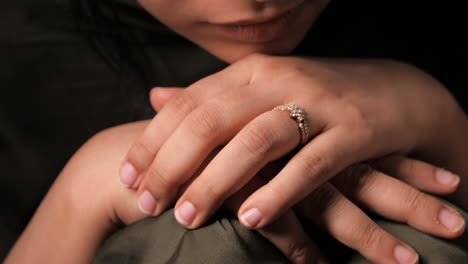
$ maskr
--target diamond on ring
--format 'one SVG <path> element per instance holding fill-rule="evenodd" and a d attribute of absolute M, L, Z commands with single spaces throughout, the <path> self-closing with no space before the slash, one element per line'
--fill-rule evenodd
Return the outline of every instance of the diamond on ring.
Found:
<path fill-rule="evenodd" d="M 289 111 L 290 115 L 291 118 L 297 122 L 299 131 L 300 132 L 301 140 L 300 144 L 304 144 L 307 142 L 309 135 L 309 131 L 305 112 L 303 108 L 295 104 L 288 104 L 284 105 L 280 105 L 273 108 L 273 112 L 275 110 Z"/>

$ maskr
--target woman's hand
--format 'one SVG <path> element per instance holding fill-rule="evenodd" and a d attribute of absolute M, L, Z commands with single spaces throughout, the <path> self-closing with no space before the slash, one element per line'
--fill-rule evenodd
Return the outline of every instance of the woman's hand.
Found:
<path fill-rule="evenodd" d="M 300 105 L 306 110 L 311 139 L 270 182 L 251 195 L 239 209 L 240 220 L 255 211 L 258 218 L 250 223 L 244 222 L 248 227 L 257 228 L 265 226 L 332 177 L 352 164 L 392 153 L 407 153 L 421 149 L 430 142 L 441 137 L 438 126 L 446 120 L 441 106 L 449 105 L 451 98 L 443 88 L 429 77 L 408 66 L 393 62 L 375 61 L 319 61 L 308 59 L 284 58 L 255 55 L 234 64 L 222 71 L 197 82 L 173 98 L 154 119 L 130 150 L 121 172 L 122 179 L 129 185 L 133 185 L 138 177 L 142 181 L 139 185 L 140 207 L 149 215 L 158 215 L 172 203 L 181 186 L 191 178 L 209 154 L 220 145 L 226 145 L 190 185 L 176 204 L 176 215 L 181 224 L 189 228 L 197 228 L 229 197 L 240 189 L 266 164 L 292 151 L 300 141 L 297 124 L 281 111 L 270 111 L 274 106 L 287 103 Z"/>
<path fill-rule="evenodd" d="M 419 190 L 430 193 L 442 195 L 453 193 L 458 185 L 460 179 L 454 175 L 423 162 L 397 156 L 393 156 L 373 161 L 372 164 L 363 164 L 351 166 L 334 179 L 332 184 L 326 184 L 301 202 L 295 208 L 296 214 L 316 224 L 320 225 L 340 241 L 364 255 L 369 259 L 379 260 L 396 258 L 401 263 L 405 263 L 404 259 L 414 260 L 415 253 L 406 245 L 384 231 L 365 215 L 355 204 L 360 205 L 393 220 L 407 223 L 420 230 L 436 235 L 448 238 L 452 238 L 462 234 L 464 227 L 464 222 L 452 208 L 444 206 L 441 202 L 410 187 L 405 182 Z M 285 224 L 285 220 L 281 220 L 258 231 L 263 234 L 294 262 L 302 263 L 300 256 L 310 256 L 306 260 L 310 260 L 311 252 L 317 252 L 310 243 L 303 243 L 309 240 L 298 232 L 289 231 L 273 236 L 264 231 L 268 230 L 289 227 L 293 230 L 301 230 L 292 223 Z M 264 184 L 280 171 L 284 164 L 275 162 L 260 171 L 261 179 L 255 178 L 257 185 L 244 188 L 229 199 L 227 204 L 231 205 L 234 199 L 239 206 L 229 207 L 235 213 L 242 202 L 257 188 L 263 185 L 257 183 L 262 179 Z M 158 89 L 151 93 L 151 102 L 156 111 L 160 111 L 170 98 L 183 90 L 176 88 Z M 398 250 L 393 249 L 389 245 L 399 245 Z M 386 175 L 391 175 L 397 179 L 390 178 Z M 383 243 L 373 244 L 376 240 Z M 292 218 L 284 216 L 281 218 Z"/>
<path fill-rule="evenodd" d="M 110 233 L 123 226 L 141 220 L 147 216 L 134 206 L 137 200 L 136 192 L 122 187 L 115 179 L 118 167 L 131 145 L 141 133 L 146 126 L 148 122 L 139 122 L 116 127 L 102 132 L 90 139 L 73 157 L 67 164 L 42 202 L 31 221 L 7 257 L 4 263 L 90 263 L 98 249 Z M 307 235 L 293 212 L 289 210 L 267 228 L 258 230 L 294 263 L 316 263 L 320 256 L 320 252 Z M 226 204 L 235 213 L 247 194 L 256 189 L 258 182 L 252 182 L 244 187 L 238 194 L 232 197 Z M 47 237 L 47 243 L 43 243 L 45 237 Z"/>
<path fill-rule="evenodd" d="M 417 254 L 410 246 L 396 238 L 381 228 L 360 209 L 356 204 L 360 205 L 393 220 L 408 223 L 418 229 L 431 234 L 448 238 L 456 237 L 463 232 L 464 225 L 455 219 L 460 217 L 456 211 L 437 200 L 405 184 L 401 180 L 412 182 L 423 191 L 440 194 L 449 194 L 455 190 L 457 183 L 448 181 L 443 184 L 437 181 L 437 176 L 432 174 L 438 169 L 423 162 L 400 157 L 389 157 L 375 162 L 371 165 L 356 165 L 347 169 L 334 179 L 332 183 L 327 183 L 316 190 L 297 205 L 269 225 L 257 230 L 294 263 L 320 263 L 323 258 L 314 242 L 310 239 L 297 218 L 299 216 L 312 223 L 320 226 L 341 242 L 354 249 L 373 262 L 383 262 L 414 263 L 418 258 Z M 276 162 L 265 167 L 247 184 L 227 200 L 224 205 L 235 214 L 247 197 L 267 183 L 269 179 L 278 173 L 284 165 Z M 115 214 L 112 218 L 114 222 L 122 221 L 128 224 L 144 217 L 130 205 L 134 200 L 133 193 L 117 188 L 114 192 L 120 195 L 108 196 L 109 206 Z M 208 158 L 199 171 L 203 171 L 204 168 L 216 154 L 216 150 Z M 397 179 L 388 176 L 373 167 L 386 171 L 392 171 Z M 182 186 L 182 190 L 190 186 L 189 182 Z M 122 136 L 111 136 L 115 138 L 122 139 Z M 107 172 L 100 175 L 112 175 Z M 198 172 L 193 178 L 199 177 Z M 101 143 L 98 149 L 102 149 Z"/>

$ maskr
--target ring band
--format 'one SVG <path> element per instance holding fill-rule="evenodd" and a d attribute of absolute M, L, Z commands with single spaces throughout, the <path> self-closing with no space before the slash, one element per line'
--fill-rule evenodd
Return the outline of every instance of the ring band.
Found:
<path fill-rule="evenodd" d="M 289 111 L 290 115 L 291 118 L 297 122 L 301 138 L 301 142 L 300 143 L 301 145 L 306 143 L 308 139 L 309 135 L 309 131 L 305 112 L 303 108 L 295 104 L 287 104 L 285 105 L 280 105 L 273 108 L 273 111 L 277 110 L 288 111 Z"/>

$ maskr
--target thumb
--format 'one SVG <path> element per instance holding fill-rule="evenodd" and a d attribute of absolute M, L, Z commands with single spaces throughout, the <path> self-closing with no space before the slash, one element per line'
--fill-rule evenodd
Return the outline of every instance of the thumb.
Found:
<path fill-rule="evenodd" d="M 182 91 L 183 91 L 183 88 L 177 87 L 171 87 L 163 88 L 159 87 L 157 88 L 153 88 L 150 93 L 150 100 L 151 104 L 156 112 L 159 112 L 163 107 L 173 96 Z"/>

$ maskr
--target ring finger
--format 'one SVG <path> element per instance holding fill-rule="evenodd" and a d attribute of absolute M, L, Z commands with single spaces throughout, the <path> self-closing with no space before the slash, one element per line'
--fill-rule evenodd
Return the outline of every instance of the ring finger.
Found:
<path fill-rule="evenodd" d="M 196 82 L 187 88 L 182 92 L 174 96 L 165 106 L 153 119 L 143 133 L 135 142 L 129 151 L 125 160 L 121 166 L 119 173 L 121 182 L 125 185 L 131 188 L 136 188 L 141 181 L 141 177 L 153 161 L 157 153 L 163 144 L 185 118 L 189 114 L 196 108 L 204 102 L 227 90 L 243 86 L 248 83 L 250 73 L 246 72 L 238 65 L 228 67 L 224 70 Z M 233 71 L 238 74 L 232 74 Z"/>
<path fill-rule="evenodd" d="M 297 123 L 289 118 L 287 114 L 281 111 L 268 111 L 254 119 L 237 134 L 219 153 L 195 181 L 189 187 L 184 193 L 176 205 L 176 213 L 181 224 L 189 228 L 195 228 L 203 224 L 224 200 L 237 191 L 253 177 L 269 162 L 275 160 L 291 151 L 299 144 L 301 137 Z M 321 128 L 315 121 L 308 131 L 315 135 Z M 222 181 L 216 179 L 222 177 Z"/>
<path fill-rule="evenodd" d="M 240 129 L 257 115 L 267 109 L 269 105 L 264 102 L 255 104 L 253 98 L 244 95 L 236 89 L 232 89 L 200 105 L 189 114 L 184 119 L 161 147 L 153 161 L 147 169 L 138 190 L 140 208 L 150 215 L 158 215 L 166 209 L 172 202 L 180 186 L 190 179 L 203 162 L 214 149 L 230 140 Z"/>

